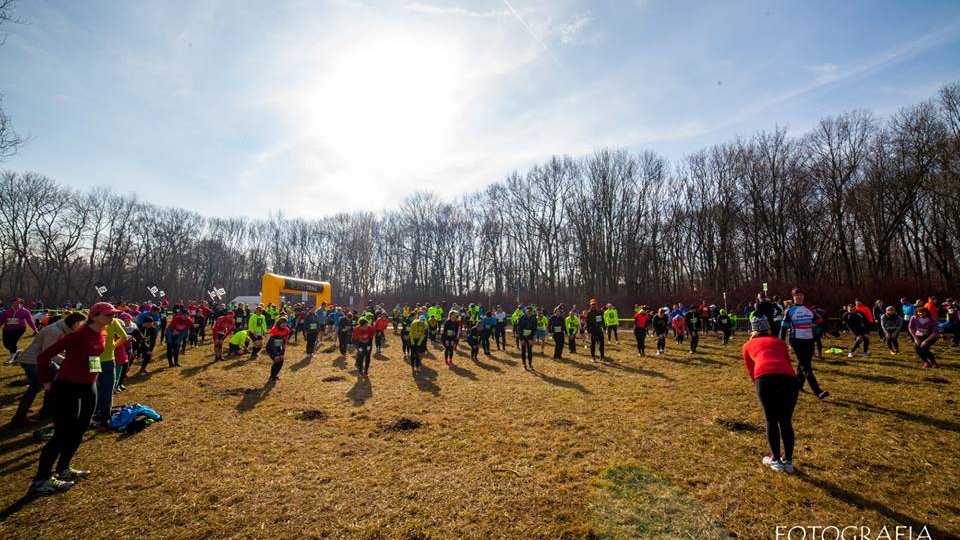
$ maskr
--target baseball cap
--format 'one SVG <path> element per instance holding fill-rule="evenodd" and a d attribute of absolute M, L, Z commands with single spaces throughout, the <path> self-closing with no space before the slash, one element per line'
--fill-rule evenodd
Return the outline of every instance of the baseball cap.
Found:
<path fill-rule="evenodd" d="M 92 305 L 89 311 L 89 316 L 92 317 L 99 315 L 106 314 L 115 314 L 119 312 L 113 305 L 108 302 L 98 302 Z"/>

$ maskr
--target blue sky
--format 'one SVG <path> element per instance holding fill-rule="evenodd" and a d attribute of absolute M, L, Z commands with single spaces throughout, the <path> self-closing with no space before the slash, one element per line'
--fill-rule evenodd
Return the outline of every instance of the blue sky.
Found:
<path fill-rule="evenodd" d="M 821 117 L 865 107 L 882 116 L 932 96 L 941 84 L 960 79 L 960 1 L 861 1 L 475 0 L 471 1 L 285 0 L 274 2 L 222 0 L 84 1 L 20 0 L 15 11 L 25 24 L 3 26 L 8 38 L 0 50 L 0 93 L 18 131 L 32 138 L 23 151 L 0 167 L 35 171 L 80 189 L 102 185 L 162 205 L 183 206 L 205 214 L 262 216 L 279 208 L 291 216 L 317 216 L 346 210 L 391 208 L 413 190 L 432 190 L 447 198 L 475 190 L 556 154 L 585 155 L 601 145 L 654 150 L 673 161 L 711 144 L 782 124 L 798 136 Z"/>

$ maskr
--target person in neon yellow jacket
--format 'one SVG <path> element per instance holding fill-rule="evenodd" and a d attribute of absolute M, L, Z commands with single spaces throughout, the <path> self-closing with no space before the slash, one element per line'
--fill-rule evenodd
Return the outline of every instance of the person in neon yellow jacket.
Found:
<path fill-rule="evenodd" d="M 608 303 L 603 314 L 604 322 L 607 332 L 607 342 L 610 343 L 612 335 L 616 342 L 619 343 L 617 332 L 617 330 L 619 323 L 619 316 L 617 311 L 612 304 Z"/>
<path fill-rule="evenodd" d="M 569 350 L 571 354 L 576 354 L 576 337 L 580 330 L 581 322 L 578 314 L 574 308 L 569 313 L 565 320 L 565 326 Z"/>

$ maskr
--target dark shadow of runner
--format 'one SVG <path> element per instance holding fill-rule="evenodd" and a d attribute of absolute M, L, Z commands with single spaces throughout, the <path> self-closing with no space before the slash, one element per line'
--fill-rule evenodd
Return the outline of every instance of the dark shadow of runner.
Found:
<path fill-rule="evenodd" d="M 263 388 L 253 388 L 245 390 L 243 398 L 238 404 L 236 408 L 239 413 L 248 412 L 265 399 L 276 385 L 275 381 L 269 380 Z"/>
<path fill-rule="evenodd" d="M 421 363 L 421 372 L 413 376 L 415 382 L 419 390 L 423 392 L 429 392 L 434 396 L 440 396 L 440 387 L 435 382 L 437 379 L 437 372 L 428 366 Z"/>
<path fill-rule="evenodd" d="M 362 380 L 358 379 L 354 384 L 354 386 L 347 392 L 346 397 L 351 401 L 353 405 L 358 407 L 364 405 L 367 400 L 372 397 L 372 383 L 368 380 Z"/>
<path fill-rule="evenodd" d="M 294 372 L 299 371 L 308 367 L 311 362 L 313 358 L 309 355 L 305 355 L 299 362 L 290 366 L 290 370 Z"/>
<path fill-rule="evenodd" d="M 472 371 L 468 369 L 459 366 L 455 364 L 451 364 L 448 366 L 457 376 L 465 377 L 473 381 L 478 380 L 476 374 Z"/>
<path fill-rule="evenodd" d="M 531 372 L 546 382 L 552 385 L 564 388 L 573 389 L 591 396 L 592 392 L 578 383 L 571 381 L 547 375 L 535 369 Z"/>

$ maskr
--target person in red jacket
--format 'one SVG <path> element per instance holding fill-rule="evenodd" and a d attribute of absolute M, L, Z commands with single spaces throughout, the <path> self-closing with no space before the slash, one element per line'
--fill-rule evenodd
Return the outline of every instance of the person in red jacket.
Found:
<path fill-rule="evenodd" d="M 871 327 L 875 324 L 875 319 L 871 308 L 863 303 L 860 299 L 855 299 L 855 307 L 856 311 L 862 313 L 867 321 Z"/>
<path fill-rule="evenodd" d="M 369 323 L 366 317 L 359 318 L 359 325 L 354 327 L 351 336 L 353 342 L 357 349 L 356 366 L 359 373 L 358 378 L 362 380 L 369 379 L 369 369 L 371 357 L 371 347 L 376 331 Z"/>
<path fill-rule="evenodd" d="M 214 342 L 215 361 L 223 361 L 223 343 L 236 329 L 236 322 L 233 311 L 229 311 L 224 315 L 218 317 L 214 323 L 212 330 L 213 334 Z"/>
<path fill-rule="evenodd" d="M 639 357 L 645 356 L 645 341 L 650 320 L 650 316 L 646 309 L 646 306 L 642 306 L 635 314 L 635 324 L 634 333 L 637 345 Z"/>
<path fill-rule="evenodd" d="M 792 473 L 794 469 L 792 460 L 795 443 L 795 433 L 792 424 L 792 417 L 797 401 L 800 387 L 798 379 L 791 362 L 786 344 L 783 340 L 770 336 L 769 320 L 765 317 L 756 317 L 751 321 L 752 331 L 751 337 L 744 345 L 742 350 L 745 366 L 750 377 L 756 387 L 756 392 L 766 419 L 766 431 L 771 454 L 763 458 L 763 464 L 776 471 Z M 783 443 L 783 453 L 780 452 L 781 438 Z"/>
<path fill-rule="evenodd" d="M 70 489 L 78 479 L 88 476 L 90 472 L 71 468 L 71 461 L 89 427 L 97 401 L 97 378 L 101 370 L 100 356 L 106 345 L 103 331 L 118 312 L 111 303 L 99 302 L 91 306 L 86 322 L 75 331 L 70 332 L 40 353 L 37 358 L 37 377 L 49 394 L 49 405 L 54 424 L 54 434 L 40 452 L 38 469 L 27 495 L 38 496 L 59 493 Z M 65 354 L 60 368 L 54 374 L 51 370 L 51 362 L 60 352 Z M 55 479 L 54 468 L 55 461 L 57 474 Z"/>
<path fill-rule="evenodd" d="M 185 343 L 193 324 L 193 320 L 184 310 L 177 313 L 170 322 L 167 327 L 166 334 L 166 354 L 169 367 L 180 367 L 179 359 L 181 352 L 181 346 Z"/>
<path fill-rule="evenodd" d="M 284 363 L 285 347 L 290 337 L 291 331 L 287 324 L 287 319 L 284 317 L 279 317 L 271 329 L 269 333 L 266 350 L 268 355 L 272 361 L 270 381 L 278 381 L 280 372 Z"/>
<path fill-rule="evenodd" d="M 375 334 L 375 338 L 376 354 L 380 355 L 385 341 L 385 330 L 388 328 L 390 321 L 385 312 L 381 312 L 376 320 L 374 324 Z"/>

